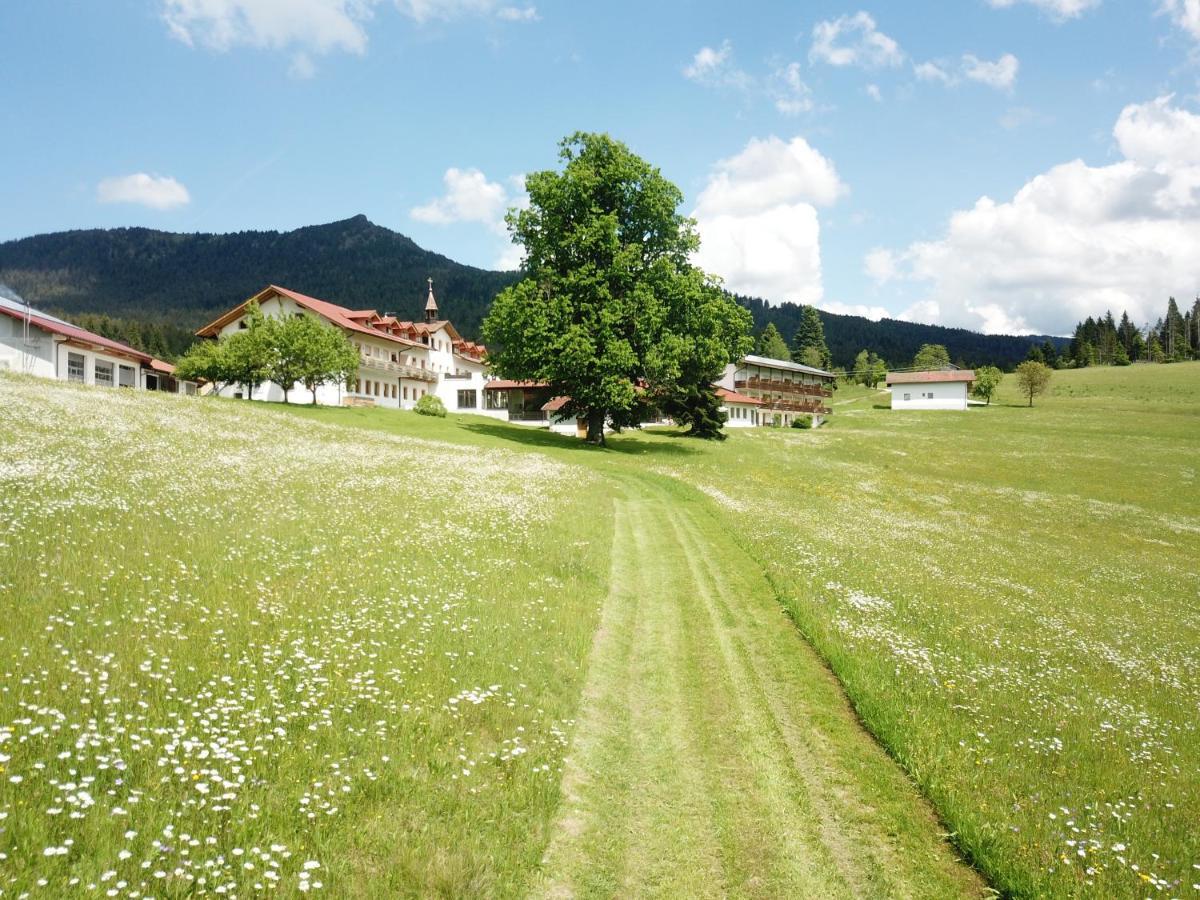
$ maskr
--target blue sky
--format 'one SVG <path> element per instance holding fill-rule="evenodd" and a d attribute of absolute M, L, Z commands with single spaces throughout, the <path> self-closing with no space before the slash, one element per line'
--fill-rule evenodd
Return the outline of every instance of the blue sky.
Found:
<path fill-rule="evenodd" d="M 556 141 L 576 129 L 609 131 L 680 185 L 705 239 L 700 262 L 734 289 L 876 316 L 883 314 L 997 331 L 1064 331 L 1082 315 L 1127 307 L 1138 320 L 1157 315 L 1168 293 L 1190 298 L 1200 287 L 1200 117 L 1197 96 L 1200 0 L 960 0 L 954 3 L 557 3 L 547 0 L 118 0 L 105 3 L 48 1 L 0 6 L 5 165 L 0 170 L 0 240 L 69 228 L 138 225 L 181 231 L 286 229 L 362 214 L 458 260 L 488 267 L 514 258 L 498 222 L 505 206 L 521 202 L 520 174 L 555 164 Z"/>

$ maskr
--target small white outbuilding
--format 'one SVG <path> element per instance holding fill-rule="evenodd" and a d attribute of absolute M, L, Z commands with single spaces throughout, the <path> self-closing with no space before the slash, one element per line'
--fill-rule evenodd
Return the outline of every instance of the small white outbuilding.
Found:
<path fill-rule="evenodd" d="M 969 388 L 975 379 L 973 370 L 946 370 L 944 371 L 892 372 L 887 374 L 886 383 L 891 391 L 891 408 L 910 410 L 967 410 Z"/>

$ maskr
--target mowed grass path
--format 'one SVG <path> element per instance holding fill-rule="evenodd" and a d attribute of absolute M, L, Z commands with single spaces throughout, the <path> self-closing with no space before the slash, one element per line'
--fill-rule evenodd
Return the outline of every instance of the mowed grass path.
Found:
<path fill-rule="evenodd" d="M 982 883 L 940 841 L 934 817 L 900 771 L 863 732 L 835 682 L 787 619 L 755 562 L 730 541 L 721 524 L 694 498 L 642 478 L 623 479 L 617 498 L 610 587 L 597 633 L 580 721 L 564 778 L 564 803 L 546 859 L 540 896 L 631 896 L 944 897 L 981 895 Z"/>

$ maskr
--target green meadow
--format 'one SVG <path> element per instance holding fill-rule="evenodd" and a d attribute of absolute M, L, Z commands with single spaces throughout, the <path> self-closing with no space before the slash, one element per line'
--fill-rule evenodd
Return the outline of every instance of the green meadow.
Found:
<path fill-rule="evenodd" d="M 1196 896 L 1200 883 L 1200 521 L 1195 499 L 1200 442 L 1200 364 L 1055 372 L 1049 394 L 1027 409 L 1008 378 L 993 405 L 964 412 L 891 413 L 885 392 L 839 390 L 829 425 L 814 431 L 756 430 L 704 445 L 665 431 L 617 435 L 608 450 L 478 417 L 429 418 L 383 410 L 319 409 L 116 393 L 0 375 L 0 767 L 0 894 L 208 895 L 873 896 Z"/>

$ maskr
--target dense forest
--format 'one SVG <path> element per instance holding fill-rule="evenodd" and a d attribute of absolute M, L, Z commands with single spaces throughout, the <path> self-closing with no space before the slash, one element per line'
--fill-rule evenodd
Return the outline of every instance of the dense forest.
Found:
<path fill-rule="evenodd" d="M 1181 312 L 1175 297 L 1170 297 L 1165 316 L 1141 329 L 1131 321 L 1126 311 L 1118 324 L 1110 310 L 1103 318 L 1090 317 L 1077 325 L 1067 350 L 1063 355 L 1063 362 L 1076 366 L 1105 365 L 1127 365 L 1133 362 L 1173 362 L 1200 358 L 1200 298 L 1196 299 L 1189 311 Z"/>
<path fill-rule="evenodd" d="M 197 328 L 272 282 L 353 308 L 372 308 L 406 317 L 420 316 L 428 277 L 433 277 L 441 310 L 467 338 L 479 338 L 480 325 L 495 295 L 518 277 L 517 273 L 491 271 L 463 265 L 418 246 L 409 238 L 359 217 L 285 232 L 249 231 L 225 234 L 178 234 L 142 228 L 98 229 L 61 232 L 0 243 L 0 280 L 37 308 L 69 318 L 84 327 L 170 359 L 183 352 Z M 1031 345 L 1047 338 L 999 336 L 887 319 L 880 321 L 821 312 L 831 365 L 849 368 L 860 350 L 868 348 L 893 365 L 904 365 L 927 343 L 946 345 L 952 360 L 966 366 L 989 364 L 1010 368 L 1026 357 Z M 771 322 L 789 343 L 802 325 L 803 307 L 789 302 L 772 307 L 764 299 L 740 296 L 736 299 L 753 313 L 756 334 Z M 1057 347 L 1066 341 L 1050 339 Z"/>
<path fill-rule="evenodd" d="M 61 232 L 0 243 L 0 279 L 34 307 L 65 316 L 85 327 L 81 314 L 106 315 L 129 335 L 160 326 L 175 353 L 182 349 L 169 337 L 171 330 L 191 332 L 272 282 L 353 308 L 374 308 L 408 318 L 422 315 L 428 278 L 433 276 L 441 310 L 466 334 L 475 336 L 493 297 L 517 275 L 469 267 L 422 248 L 404 236 L 360 217 L 286 232 L 252 231 L 224 234 L 179 234 L 140 228 L 102 229 Z"/>

